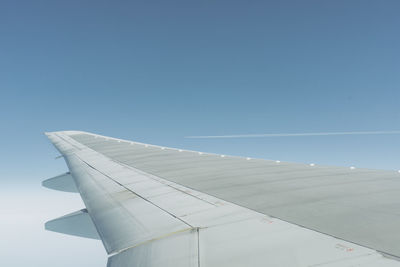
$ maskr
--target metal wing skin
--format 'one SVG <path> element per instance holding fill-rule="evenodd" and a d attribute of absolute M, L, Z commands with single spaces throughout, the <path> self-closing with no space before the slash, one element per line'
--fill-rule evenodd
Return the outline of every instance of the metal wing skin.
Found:
<path fill-rule="evenodd" d="M 78 191 L 85 205 L 85 210 L 52 221 L 50 230 L 101 239 L 109 256 L 107 266 L 111 267 L 124 266 L 224 267 L 255 266 L 331 266 L 400 266 L 400 236 L 398 229 L 400 222 L 400 174 L 396 172 L 317 166 L 227 156 L 155 146 L 77 131 L 45 133 L 63 156 L 70 172 L 42 184 L 51 188 L 71 192 Z M 75 225 L 85 224 L 79 231 L 66 227 L 67 219 Z M 89 229 L 90 233 L 85 233 L 82 229 Z M 65 228 L 54 230 L 60 225 Z"/>

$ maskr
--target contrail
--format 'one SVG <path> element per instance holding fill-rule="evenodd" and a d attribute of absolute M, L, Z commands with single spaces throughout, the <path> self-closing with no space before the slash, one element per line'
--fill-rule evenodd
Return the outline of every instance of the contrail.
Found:
<path fill-rule="evenodd" d="M 250 134 L 228 135 L 224 135 L 196 136 L 187 136 L 184 138 L 201 139 L 225 138 L 250 138 L 273 137 L 285 137 L 308 136 L 321 136 L 344 135 L 383 135 L 396 134 L 400 134 L 400 131 L 353 131 L 351 132 L 326 132 L 304 133 L 291 133 L 261 134 Z"/>

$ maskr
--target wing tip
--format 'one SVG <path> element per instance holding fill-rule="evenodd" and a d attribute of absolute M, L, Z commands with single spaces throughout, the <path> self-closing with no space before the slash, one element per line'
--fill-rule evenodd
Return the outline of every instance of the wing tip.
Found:
<path fill-rule="evenodd" d="M 61 133 L 69 135 L 84 134 L 91 134 L 93 133 L 83 131 L 75 130 L 61 130 L 59 131 L 46 131 L 45 130 L 44 135 L 49 136 L 56 134 Z"/>

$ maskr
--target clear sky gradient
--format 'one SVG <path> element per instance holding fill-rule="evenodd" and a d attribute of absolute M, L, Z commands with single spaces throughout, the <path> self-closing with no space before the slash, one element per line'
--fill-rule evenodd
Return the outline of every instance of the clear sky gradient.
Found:
<path fill-rule="evenodd" d="M 109 1 L 20 1 L 2 0 L 0 4 L 0 146 L 1 212 L 9 215 L 11 227 L 6 230 L 11 239 L 18 234 L 17 219 L 24 214 L 32 219 L 40 215 L 33 225 L 41 227 L 42 221 L 54 213 L 61 215 L 81 205 L 71 196 L 61 194 L 60 207 L 50 206 L 48 214 L 43 207 L 54 199 L 55 193 L 40 188 L 40 181 L 67 170 L 62 160 L 53 160 L 57 153 L 42 133 L 46 131 L 81 130 L 144 142 L 211 152 L 309 163 L 389 169 L 400 169 L 400 135 L 354 136 L 324 136 L 224 139 L 185 139 L 183 136 L 239 134 L 400 130 L 400 2 L 396 0 L 281 1 L 129 1 L 125 0 Z M 30 204 L 26 207 L 10 208 L 21 195 Z M 10 259 L 19 253 L 11 244 L 4 257 Z M 54 242 L 60 237 L 56 234 L 39 232 Z M 20 225 L 26 232 L 34 232 L 37 228 Z M 81 238 L 62 237 L 81 245 Z M 58 257 L 68 257 L 69 247 Z M 99 266 L 94 261 L 84 266 Z M 35 210 L 28 214 L 24 209 Z M 50 267 L 52 259 L 46 259 Z M 83 244 L 82 251 L 89 248 Z"/>

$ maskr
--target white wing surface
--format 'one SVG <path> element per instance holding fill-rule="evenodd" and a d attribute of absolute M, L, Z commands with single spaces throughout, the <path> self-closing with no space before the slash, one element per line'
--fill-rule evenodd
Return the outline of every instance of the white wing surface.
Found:
<path fill-rule="evenodd" d="M 87 220 L 75 216 L 89 216 L 109 256 L 108 266 L 169 266 L 179 267 L 202 266 L 206 267 L 269 266 L 400 266 L 397 260 L 400 255 L 400 235 L 397 230 L 400 223 L 399 201 L 400 173 L 388 171 L 361 170 L 335 167 L 324 167 L 226 156 L 155 146 L 76 131 L 46 133 L 48 137 L 64 157 L 75 185 L 74 190 L 67 190 L 63 187 L 73 188 L 64 176 L 46 183 L 49 187 L 65 191 L 79 191 L 86 207 L 85 211 L 65 217 L 76 222 Z M 64 225 L 63 217 L 56 220 L 52 225 Z M 58 232 L 71 233 L 76 232 L 85 237 L 82 231 L 63 230 Z M 86 235 L 93 238 L 93 233 Z"/>

